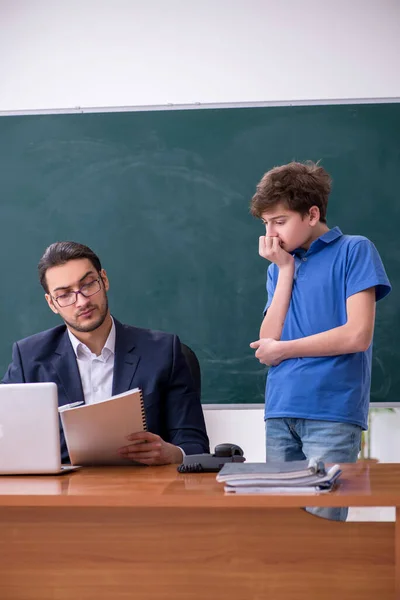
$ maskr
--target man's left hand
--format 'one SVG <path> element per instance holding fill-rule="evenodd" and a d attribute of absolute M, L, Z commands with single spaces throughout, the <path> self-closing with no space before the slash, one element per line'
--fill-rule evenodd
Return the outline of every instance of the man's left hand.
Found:
<path fill-rule="evenodd" d="M 132 443 L 118 449 L 119 456 L 146 465 L 153 465 L 180 464 L 183 460 L 183 455 L 180 448 L 172 444 L 166 442 L 158 435 L 148 432 L 137 432 L 126 437 Z"/>
<path fill-rule="evenodd" d="M 277 341 L 271 338 L 263 338 L 250 344 L 250 348 L 256 349 L 255 356 L 259 361 L 261 363 L 270 366 L 276 366 L 280 364 L 284 359 L 283 352 L 283 342 Z"/>

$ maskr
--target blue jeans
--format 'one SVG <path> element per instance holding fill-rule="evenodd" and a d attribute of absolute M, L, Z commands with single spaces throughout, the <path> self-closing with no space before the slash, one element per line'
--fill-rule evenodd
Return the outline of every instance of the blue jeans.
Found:
<path fill-rule="evenodd" d="M 324 421 L 299 418 L 272 418 L 266 420 L 266 458 L 267 462 L 303 460 L 314 457 L 332 463 L 349 463 L 356 462 L 361 445 L 361 436 L 362 430 L 360 426 L 348 423 Z M 348 508 L 336 508 L 308 507 L 307 511 L 315 515 L 328 519 L 340 521 L 346 521 Z"/>

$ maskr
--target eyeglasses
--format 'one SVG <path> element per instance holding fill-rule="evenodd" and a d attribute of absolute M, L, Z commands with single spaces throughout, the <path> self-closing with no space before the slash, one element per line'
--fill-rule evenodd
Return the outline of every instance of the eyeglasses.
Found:
<path fill-rule="evenodd" d="M 57 303 L 61 307 L 66 307 L 76 303 L 78 298 L 78 294 L 80 294 L 86 298 L 94 295 L 100 291 L 101 287 L 101 279 L 100 277 L 95 280 L 89 282 L 81 286 L 80 290 L 68 292 L 60 295 L 56 297 L 52 297 Z"/>

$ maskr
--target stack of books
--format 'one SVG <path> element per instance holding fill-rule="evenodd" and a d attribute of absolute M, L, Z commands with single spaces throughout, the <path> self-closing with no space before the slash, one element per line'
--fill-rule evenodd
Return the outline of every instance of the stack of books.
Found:
<path fill-rule="evenodd" d="M 308 460 L 288 462 L 264 463 L 226 463 L 217 476 L 217 481 L 223 483 L 225 492 L 234 493 L 262 493 L 266 494 L 279 493 L 292 493 L 296 494 L 313 493 L 325 493 L 331 491 L 336 485 L 341 473 L 340 466 L 336 464 L 327 469 L 322 461 L 313 458 Z"/>

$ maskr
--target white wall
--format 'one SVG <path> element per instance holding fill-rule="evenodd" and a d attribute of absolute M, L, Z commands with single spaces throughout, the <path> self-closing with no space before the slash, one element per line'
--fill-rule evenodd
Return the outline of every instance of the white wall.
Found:
<path fill-rule="evenodd" d="M 400 3 L 396 0 L 201 0 L 67 0 L 0 0 L 0 111 L 86 107 L 106 107 L 198 103 L 220 103 L 318 99 L 400 97 L 398 58 L 400 54 Z"/>
<path fill-rule="evenodd" d="M 204 414 L 211 447 L 212 449 L 218 444 L 226 442 L 238 444 L 244 451 L 245 456 L 248 461 L 257 462 L 261 462 L 265 461 L 265 434 L 264 419 L 263 415 L 264 411 L 263 407 L 258 408 L 240 409 L 229 408 L 224 410 L 214 409 L 208 409 L 205 406 Z"/>
<path fill-rule="evenodd" d="M 207 429 L 209 435 L 211 447 L 223 442 L 231 442 L 240 445 L 243 449 L 247 460 L 257 462 L 265 460 L 265 442 L 263 412 L 263 407 L 239 410 L 233 409 L 218 410 L 206 408 L 204 412 Z M 370 439 L 370 457 L 383 462 L 400 462 L 400 409 L 390 412 L 386 409 L 373 409 L 371 416 Z"/>
<path fill-rule="evenodd" d="M 400 53 L 400 3 L 396 0 L 213 0 L 70 0 L 0 0 L 0 111 L 7 112 L 36 110 L 162 105 L 375 98 L 400 98 L 400 70 L 398 64 Z M 225 441 L 239 442 L 250 460 L 264 460 L 264 431 L 262 410 L 205 410 L 212 445 Z M 396 442 L 400 415 L 384 414 L 375 418 L 372 436 L 373 455 L 384 460 L 400 460 L 400 443 Z"/>

